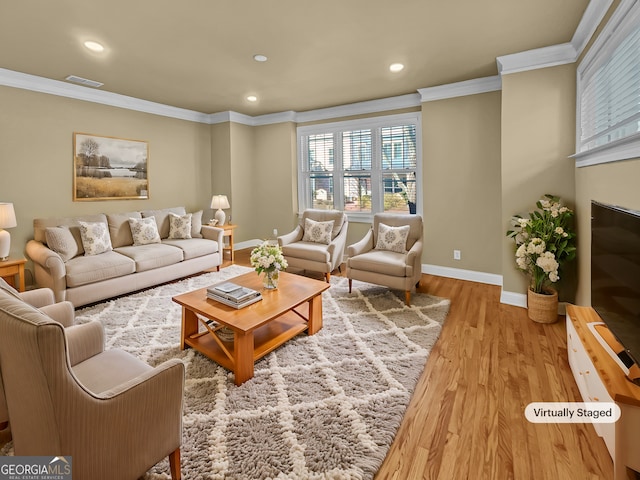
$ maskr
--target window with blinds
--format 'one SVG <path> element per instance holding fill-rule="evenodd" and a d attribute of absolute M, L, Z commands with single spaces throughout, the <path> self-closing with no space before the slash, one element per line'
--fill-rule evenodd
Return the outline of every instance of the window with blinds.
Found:
<path fill-rule="evenodd" d="M 373 213 L 384 211 L 416 213 L 418 193 L 417 182 L 419 165 L 418 132 L 419 115 L 414 113 L 302 127 L 298 128 L 299 158 L 299 209 L 313 208 L 345 210 L 355 221 L 359 216 L 368 221 Z"/>
<path fill-rule="evenodd" d="M 618 19 L 612 19 L 610 25 L 611 33 L 603 32 L 600 37 L 604 40 L 596 42 L 578 69 L 578 112 L 577 157 L 582 153 L 605 150 L 607 146 L 614 147 L 640 137 L 640 18 L 639 9 L 636 4 L 625 13 L 618 12 Z M 634 155 L 626 149 L 626 158 Z M 610 160 L 622 159 L 610 155 Z"/>

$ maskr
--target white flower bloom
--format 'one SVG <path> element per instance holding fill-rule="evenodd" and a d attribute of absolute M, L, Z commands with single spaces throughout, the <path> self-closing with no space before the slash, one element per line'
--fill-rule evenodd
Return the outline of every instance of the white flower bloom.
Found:
<path fill-rule="evenodd" d="M 560 279 L 559 278 L 557 271 L 555 271 L 549 273 L 549 278 L 551 282 L 556 282 Z"/>
<path fill-rule="evenodd" d="M 527 252 L 527 248 L 526 244 L 521 244 L 516 251 L 516 257 L 519 258 L 525 257 L 525 256 Z"/>
<path fill-rule="evenodd" d="M 556 227 L 555 232 L 556 234 L 561 235 L 565 232 L 564 231 L 562 227 Z"/>

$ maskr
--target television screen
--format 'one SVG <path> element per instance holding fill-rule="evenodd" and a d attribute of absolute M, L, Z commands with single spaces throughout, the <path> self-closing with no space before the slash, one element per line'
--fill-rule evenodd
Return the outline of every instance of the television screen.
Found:
<path fill-rule="evenodd" d="M 640 212 L 592 201 L 591 208 L 592 212 L 591 277 L 591 303 L 593 307 L 636 364 L 640 365 Z M 621 354 L 621 360 L 625 360 Z"/>

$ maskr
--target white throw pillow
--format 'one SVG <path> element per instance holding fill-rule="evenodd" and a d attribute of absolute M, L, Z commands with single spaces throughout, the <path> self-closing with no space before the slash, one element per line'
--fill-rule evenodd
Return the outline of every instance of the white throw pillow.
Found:
<path fill-rule="evenodd" d="M 85 222 L 79 221 L 82 242 L 85 256 L 96 255 L 112 250 L 112 246 L 109 234 L 108 224 L 100 222 Z"/>
<path fill-rule="evenodd" d="M 204 211 L 200 210 L 192 213 L 191 224 L 191 238 L 203 238 L 201 233 L 202 225 L 202 218 L 203 212 Z"/>
<path fill-rule="evenodd" d="M 45 237 L 47 245 L 50 249 L 59 254 L 63 261 L 66 262 L 80 253 L 78 246 L 75 239 L 68 226 L 60 226 L 58 227 L 47 227 L 45 230 Z"/>
<path fill-rule="evenodd" d="M 334 220 L 318 222 L 305 217 L 304 229 L 304 233 L 302 241 L 326 244 L 331 244 L 332 230 L 333 230 Z"/>
<path fill-rule="evenodd" d="M 131 229 L 134 245 L 135 246 L 158 243 L 161 243 L 161 241 L 156 221 L 154 216 L 140 219 L 130 218 L 129 223 Z"/>
<path fill-rule="evenodd" d="M 378 223 L 378 229 L 377 240 L 375 249 L 384 250 L 400 253 L 406 253 L 407 251 L 406 245 L 410 229 L 409 225 L 394 227 L 382 223 Z"/>
<path fill-rule="evenodd" d="M 183 215 L 178 215 L 171 212 L 169 216 L 170 226 L 169 234 L 168 239 L 188 239 L 192 238 L 191 233 L 192 214 L 190 213 Z"/>

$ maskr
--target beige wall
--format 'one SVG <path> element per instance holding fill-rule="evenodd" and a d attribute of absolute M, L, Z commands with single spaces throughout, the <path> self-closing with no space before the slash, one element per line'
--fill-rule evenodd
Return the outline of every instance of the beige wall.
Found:
<path fill-rule="evenodd" d="M 500 251 L 501 203 L 500 186 L 500 134 L 501 92 L 492 92 L 424 103 L 422 107 L 423 179 L 423 206 L 425 230 L 425 247 L 423 255 L 423 263 L 445 267 L 495 274 L 501 274 Z M 453 249 L 461 250 L 461 260 L 453 260 Z"/>
<path fill-rule="evenodd" d="M 640 159 L 630 160 L 578 168 L 576 172 L 576 181 L 578 244 L 578 268 L 579 278 L 576 302 L 581 305 L 590 305 L 590 263 L 591 247 L 590 204 L 591 200 L 620 206 L 640 211 L 640 190 L 637 185 L 640 177 Z"/>
<path fill-rule="evenodd" d="M 511 217 L 516 214 L 525 215 L 535 207 L 535 202 L 546 193 L 557 195 L 571 208 L 575 208 L 575 173 L 574 162 L 567 157 L 575 152 L 575 65 L 571 64 L 506 75 L 502 79 L 502 184 L 501 188 L 502 202 L 502 222 L 501 226 L 503 275 L 503 291 L 519 293 L 526 293 L 526 278 L 515 266 L 513 241 L 505 236 Z M 575 280 L 563 279 L 560 292 L 561 299 L 572 301 Z"/>
<path fill-rule="evenodd" d="M 119 212 L 184 205 L 189 210 L 204 209 L 207 218 L 211 192 L 211 159 L 210 126 L 77 100 L 8 87 L 0 86 L 0 201 L 14 202 L 18 226 L 9 230 L 12 238 L 12 255 L 24 255 L 24 246 L 31 236 L 33 218 L 100 212 Z M 120 200 L 93 202 L 72 202 L 73 132 L 78 132 L 149 141 L 149 166 L 150 198 L 146 200 Z"/>

